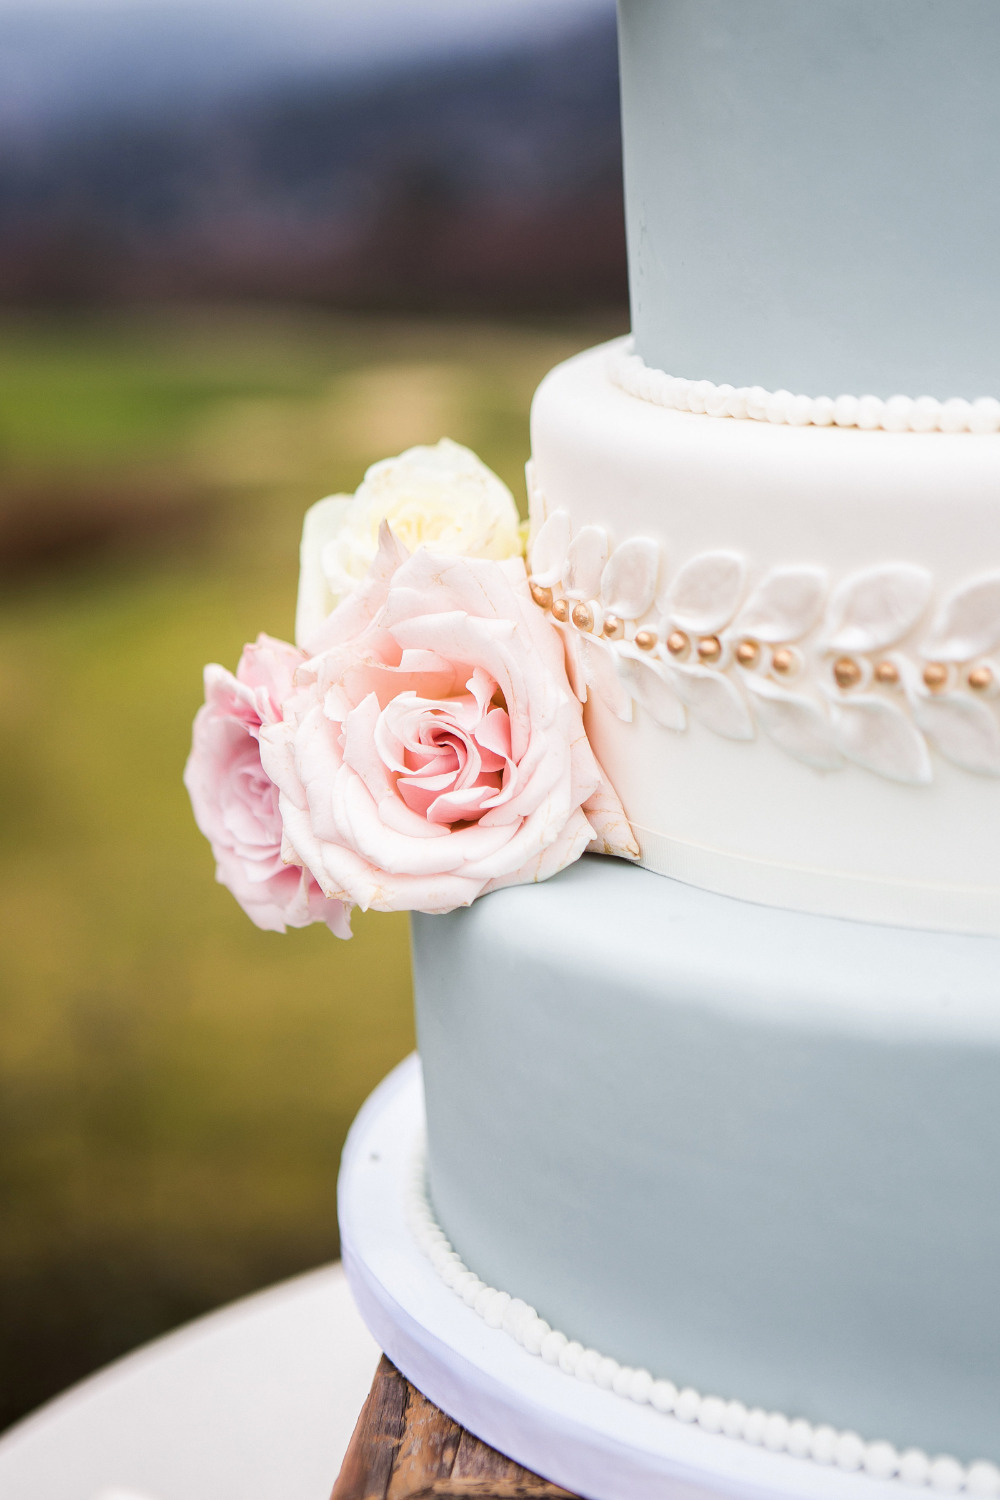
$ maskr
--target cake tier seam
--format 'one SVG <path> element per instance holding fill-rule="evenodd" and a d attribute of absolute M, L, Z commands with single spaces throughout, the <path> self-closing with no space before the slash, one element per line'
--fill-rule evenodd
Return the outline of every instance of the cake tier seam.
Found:
<path fill-rule="evenodd" d="M 613 383 L 628 394 L 667 409 L 714 417 L 770 423 L 776 425 L 852 428 L 875 431 L 923 433 L 936 432 L 986 435 L 1000 433 L 1000 400 L 988 395 L 972 401 L 957 396 L 943 401 L 930 396 L 893 395 L 885 400 L 873 395 L 808 396 L 784 390 L 770 391 L 760 386 L 736 386 L 677 376 L 646 364 L 630 340 L 624 340 L 609 352 L 606 368 Z"/>

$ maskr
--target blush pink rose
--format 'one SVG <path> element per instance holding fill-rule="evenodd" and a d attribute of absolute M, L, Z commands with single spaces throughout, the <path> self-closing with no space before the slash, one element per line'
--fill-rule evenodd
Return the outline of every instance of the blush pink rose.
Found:
<path fill-rule="evenodd" d="M 235 676 L 216 664 L 205 668 L 205 701 L 194 721 L 193 746 L 183 775 L 198 827 L 210 842 L 216 861 L 216 879 L 228 889 L 259 928 L 281 932 L 322 920 L 338 937 L 350 937 L 349 912 L 342 902 L 326 898 L 315 880 L 305 869 L 282 862 L 282 833 L 277 790 L 261 766 L 259 739 L 262 726 L 280 723 L 283 700 L 291 693 L 294 672 L 305 655 L 289 644 L 262 635 L 244 649 Z"/>
<path fill-rule="evenodd" d="M 305 643 L 310 659 L 295 672 L 296 690 L 284 705 L 283 716 L 260 729 L 262 763 L 278 789 L 287 858 L 295 857 L 314 875 L 327 897 L 378 910 L 448 911 L 502 886 L 543 880 L 576 860 L 588 846 L 634 858 L 639 852 L 622 810 L 586 740 L 579 701 L 568 684 L 561 636 L 531 600 L 521 559 L 502 562 L 406 551 L 383 524 L 378 555 L 364 584 L 341 603 Z"/>

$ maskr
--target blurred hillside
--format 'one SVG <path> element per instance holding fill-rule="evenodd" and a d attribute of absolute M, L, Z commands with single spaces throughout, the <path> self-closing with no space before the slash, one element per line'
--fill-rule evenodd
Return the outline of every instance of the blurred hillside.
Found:
<path fill-rule="evenodd" d="M 337 1255 L 335 1179 L 343 1137 L 364 1096 L 413 1043 L 406 918 L 358 916 L 350 944 L 316 928 L 283 938 L 257 931 L 218 885 L 180 781 L 206 660 L 233 666 L 247 638 L 291 634 L 302 512 L 322 494 L 355 488 L 371 461 L 446 434 L 476 449 L 522 499 L 531 391 L 555 361 L 627 323 L 615 36 L 610 0 L 75 0 L 71 0 L 0 0 L 0 904 L 0 1428 L 110 1358 L 219 1303 Z"/>
<path fill-rule="evenodd" d="M 204 53 L 213 37 L 192 40 L 200 85 L 169 90 L 149 82 L 142 101 L 121 86 L 133 54 L 148 77 L 159 34 L 137 32 L 133 53 L 114 51 L 116 87 L 71 109 L 20 114 L 12 103 L 0 134 L 0 298 L 9 303 L 65 303 L 237 298 L 307 301 L 346 308 L 475 313 L 625 308 L 626 287 L 614 14 L 601 6 L 566 24 L 492 45 L 346 72 L 319 57 L 311 69 L 274 65 L 274 77 L 252 75 L 232 62 L 209 87 Z"/>
<path fill-rule="evenodd" d="M 530 394 L 552 363 L 621 326 L 582 322 L 534 327 L 334 315 L 316 309 L 165 309 L 158 312 L 0 313 L 0 909 L 0 1428 L 102 1363 L 207 1308 L 337 1255 L 335 1176 L 346 1128 L 368 1091 L 414 1044 L 405 916 L 356 915 L 354 939 L 339 943 L 321 926 L 283 936 L 257 931 L 213 878 L 211 851 L 196 829 L 181 779 L 205 661 L 234 666 L 243 642 L 262 630 L 287 638 L 292 630 L 302 512 L 324 492 L 354 489 L 371 461 L 445 433 L 475 448 L 523 500 Z"/>

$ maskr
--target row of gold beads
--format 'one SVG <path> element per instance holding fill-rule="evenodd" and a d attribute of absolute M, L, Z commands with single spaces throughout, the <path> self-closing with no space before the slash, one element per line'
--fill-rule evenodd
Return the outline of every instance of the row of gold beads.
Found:
<path fill-rule="evenodd" d="M 594 612 L 584 601 L 571 604 L 565 597 L 555 598 L 551 588 L 533 583 L 530 587 L 532 598 L 539 607 L 551 611 L 554 619 L 561 623 L 572 622 L 580 631 L 591 632 L 595 625 Z M 692 639 L 685 631 L 675 630 L 668 634 L 664 643 L 668 652 L 676 658 L 686 658 L 693 649 L 699 660 L 709 665 L 719 661 L 723 654 L 723 646 L 718 636 L 713 634 Z M 778 648 L 771 655 L 771 667 L 780 674 L 788 674 L 795 670 L 798 660 L 796 653 L 786 648 Z M 744 667 L 754 667 L 760 656 L 760 645 L 755 641 L 747 639 L 739 643 L 735 652 L 736 659 Z M 601 633 L 606 639 L 617 640 L 625 637 L 625 621 L 618 616 L 610 613 L 604 616 Z M 651 651 L 660 643 L 657 631 L 644 626 L 635 632 L 632 643 L 640 650 Z"/>
<path fill-rule="evenodd" d="M 562 624 L 571 621 L 582 632 L 591 632 L 596 627 L 593 609 L 583 601 L 572 604 L 565 597 L 555 598 L 551 588 L 531 583 L 530 589 L 533 600 L 540 607 L 551 611 L 553 618 Z M 701 660 L 712 663 L 722 656 L 722 645 L 717 636 L 707 636 L 697 640 L 696 651 Z M 611 641 L 625 638 L 625 620 L 609 612 L 603 619 L 600 634 Z M 667 636 L 666 647 L 675 656 L 687 655 L 691 646 L 690 638 L 683 632 L 676 631 Z M 640 650 L 651 651 L 657 646 L 659 638 L 656 631 L 646 627 L 636 630 L 632 643 Z"/>
<path fill-rule="evenodd" d="M 551 611 L 553 618 L 560 623 L 567 623 L 572 619 L 573 624 L 583 632 L 592 632 L 595 625 L 594 613 L 590 606 L 583 602 L 572 603 L 564 597 L 554 598 L 552 588 L 532 583 L 530 589 L 533 600 L 539 607 Z M 619 638 L 624 635 L 624 623 L 615 616 L 607 615 L 601 632 L 610 638 Z"/>
<path fill-rule="evenodd" d="M 583 601 L 572 604 L 565 597 L 555 598 L 551 588 L 532 583 L 530 587 L 533 601 L 561 623 L 572 622 L 580 631 L 592 632 L 595 624 L 593 609 Z M 685 659 L 693 649 L 699 660 L 708 665 L 719 661 L 723 653 L 722 643 L 717 635 L 706 635 L 693 640 L 685 631 L 675 630 L 668 634 L 664 643 L 668 652 L 676 658 Z M 832 670 L 835 682 L 843 690 L 855 689 L 864 679 L 864 671 L 857 659 L 844 655 L 835 660 Z M 925 665 L 922 675 L 925 686 L 934 694 L 943 691 L 949 681 L 949 667 L 944 663 L 931 661 Z M 771 653 L 770 668 L 780 676 L 794 674 L 799 664 L 799 655 L 789 647 L 779 647 Z M 735 647 L 734 656 L 739 665 L 749 670 L 756 668 L 761 656 L 761 643 L 751 638 L 743 638 Z M 981 664 L 968 669 L 965 681 L 974 692 L 984 692 L 993 686 L 994 676 L 991 667 Z M 897 686 L 900 680 L 899 668 L 892 660 L 882 659 L 873 668 L 874 680 L 884 686 Z M 600 633 L 610 641 L 625 638 L 625 621 L 613 614 L 606 614 Z M 635 632 L 633 643 L 639 650 L 652 651 L 659 643 L 657 631 L 644 627 Z"/>
<path fill-rule="evenodd" d="M 551 589 L 532 584 L 531 591 L 535 602 L 544 608 L 551 608 L 553 617 L 563 623 L 571 619 L 580 630 L 588 631 L 594 628 L 593 611 L 585 603 L 578 603 L 571 608 L 568 599 L 553 599 Z M 703 663 L 710 664 L 718 661 L 723 653 L 722 643 L 717 635 L 706 635 L 693 641 L 684 631 L 674 630 L 668 634 L 664 644 L 671 655 L 678 658 L 688 657 L 694 645 L 695 654 Z M 736 658 L 744 667 L 753 667 L 759 658 L 760 648 L 757 642 L 744 639 L 736 649 Z M 604 617 L 601 634 L 609 639 L 622 639 L 625 634 L 625 622 L 613 613 Z M 652 651 L 659 643 L 657 631 L 644 627 L 635 632 L 633 642 L 639 650 Z M 794 670 L 795 654 L 783 647 L 772 654 L 772 667 L 781 674 Z"/>
<path fill-rule="evenodd" d="M 719 661 L 723 653 L 723 645 L 717 635 L 706 635 L 693 640 L 685 631 L 673 630 L 667 637 L 665 643 L 668 652 L 675 657 L 683 659 L 689 655 L 693 649 L 700 661 L 710 665 Z M 734 653 L 735 659 L 744 668 L 753 669 L 761 659 L 761 646 L 757 641 L 746 638 L 737 643 Z M 770 668 L 781 675 L 788 675 L 796 670 L 799 660 L 797 653 L 788 648 L 781 647 L 772 652 L 770 658 Z M 651 631 L 639 631 L 634 639 L 642 648 L 651 649 L 657 642 L 656 633 Z M 640 636 L 646 637 L 647 641 L 640 641 Z"/>
<path fill-rule="evenodd" d="M 779 647 L 772 652 L 770 662 L 771 669 L 780 675 L 791 675 L 797 668 L 800 659 L 795 651 L 786 647 Z M 734 654 L 738 663 L 746 669 L 753 669 L 758 663 L 761 653 L 760 643 L 750 638 L 745 638 L 738 643 Z"/>
<path fill-rule="evenodd" d="M 858 686 L 862 681 L 864 674 L 861 664 L 850 656 L 842 656 L 835 661 L 832 668 L 834 679 L 841 689 L 849 690 Z M 944 690 L 949 680 L 949 669 L 946 663 L 931 661 L 924 666 L 922 677 L 924 684 L 931 693 L 938 693 Z M 981 664 L 968 669 L 965 677 L 966 683 L 974 692 L 985 692 L 993 685 L 994 675 L 990 667 Z M 883 686 L 897 686 L 900 681 L 900 673 L 896 664 L 887 658 L 876 662 L 873 671 L 874 680 Z"/>

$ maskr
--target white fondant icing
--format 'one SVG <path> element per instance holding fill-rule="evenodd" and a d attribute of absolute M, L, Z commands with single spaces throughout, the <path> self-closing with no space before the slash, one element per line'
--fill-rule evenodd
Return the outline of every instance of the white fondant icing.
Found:
<path fill-rule="evenodd" d="M 697 719 L 716 734 L 732 740 L 750 740 L 754 738 L 754 723 L 746 701 L 740 693 L 734 682 L 720 672 L 698 665 L 671 665 L 663 663 L 679 697 Z"/>
<path fill-rule="evenodd" d="M 822 611 L 826 594 L 827 580 L 824 570 L 815 566 L 801 565 L 774 568 L 767 572 L 756 586 L 734 623 L 734 632 L 772 644 L 798 640 L 816 625 Z"/>
<path fill-rule="evenodd" d="M 567 551 L 581 531 L 608 558 L 587 608 L 561 627 L 592 742 L 647 847 L 669 852 L 658 870 L 706 869 L 709 888 L 768 902 L 886 922 L 1000 933 L 1000 869 L 996 857 L 1000 785 L 1000 640 L 1000 442 L 976 443 L 942 429 L 917 442 L 909 432 L 858 433 L 837 426 L 776 426 L 760 421 L 712 422 L 628 396 L 608 378 L 608 347 L 579 355 L 547 376 L 534 400 L 529 485 L 533 533 L 530 562 L 535 580 L 570 600 Z"/>
<path fill-rule="evenodd" d="M 656 1411 L 683 1423 L 696 1423 L 707 1432 L 821 1464 L 831 1464 L 848 1473 L 863 1471 L 875 1479 L 900 1479 L 904 1485 L 928 1487 L 938 1492 L 987 1497 L 1000 1496 L 1000 1468 L 984 1459 L 967 1466 L 946 1454 L 932 1458 L 916 1448 L 901 1454 L 886 1440 L 865 1441 L 859 1434 L 756 1408 L 687 1387 L 681 1390 L 669 1379 L 655 1377 L 649 1370 L 627 1367 L 554 1329 L 521 1299 L 486 1285 L 462 1262 L 438 1224 L 426 1192 L 425 1147 L 414 1155 L 406 1214 L 413 1237 L 445 1284 L 481 1318 L 487 1327 L 512 1339 L 528 1352 L 583 1383 L 592 1383 L 638 1405 L 651 1405 Z"/>
<path fill-rule="evenodd" d="M 646 537 L 633 537 L 623 542 L 615 549 L 602 574 L 599 586 L 600 597 L 605 601 L 608 612 L 627 619 L 641 619 L 652 607 L 656 594 L 661 562 L 660 548 L 654 540 Z"/>
<path fill-rule="evenodd" d="M 979 888 L 928 881 L 891 882 L 872 879 L 859 869 L 864 851 L 858 848 L 856 864 L 844 871 L 831 871 L 817 866 L 805 856 L 801 864 L 791 865 L 743 856 L 693 840 L 674 838 L 634 822 L 630 824 L 641 848 L 641 865 L 652 871 L 710 891 L 789 910 L 863 921 L 878 921 L 901 927 L 973 933 L 997 931 L 996 909 L 1000 900 L 1000 883 Z"/>
<path fill-rule="evenodd" d="M 1000 572 L 995 572 L 972 580 L 951 591 L 943 600 L 931 628 L 928 651 L 936 658 L 948 661 L 963 661 L 987 653 L 1000 642 Z"/>
<path fill-rule="evenodd" d="M 745 681 L 745 686 L 753 701 L 758 722 L 767 734 L 786 752 L 804 763 L 825 771 L 840 769 L 843 763 L 841 754 L 834 743 L 833 726 L 818 704 L 802 695 L 789 692 L 762 675 L 750 674 Z"/>
<path fill-rule="evenodd" d="M 562 577 L 568 597 L 575 600 L 585 600 L 597 594 L 600 588 L 602 575 L 608 556 L 608 543 L 607 534 L 602 527 L 585 526 L 574 535 L 567 551 Z"/>
<path fill-rule="evenodd" d="M 679 629 L 709 636 L 723 629 L 733 617 L 742 596 L 746 572 L 746 563 L 738 553 L 725 551 L 703 553 L 686 561 L 676 575 L 664 602 L 663 612 Z"/>
<path fill-rule="evenodd" d="M 645 401 L 677 411 L 794 426 L 836 426 L 872 431 L 924 433 L 935 432 L 993 434 L 1000 432 L 1000 400 L 989 395 L 970 402 L 959 397 L 941 401 L 933 397 L 896 395 L 884 400 L 872 395 L 838 397 L 795 395 L 787 391 L 769 392 L 758 386 L 737 388 L 704 380 L 690 380 L 648 367 L 628 342 L 616 347 L 607 361 L 611 379 L 624 391 Z"/>
<path fill-rule="evenodd" d="M 882 650 L 894 644 L 913 629 L 926 609 L 931 594 L 932 580 L 927 570 L 900 563 L 885 563 L 848 576 L 833 591 L 827 608 L 825 630 L 827 649 L 840 652 L 869 652 Z"/>
<path fill-rule="evenodd" d="M 533 580 L 541 586 L 549 586 L 559 581 L 566 565 L 572 534 L 570 517 L 566 511 L 559 511 L 546 518 L 535 533 L 530 545 L 529 557 Z M 530 485 L 530 465 L 528 475 Z"/>

